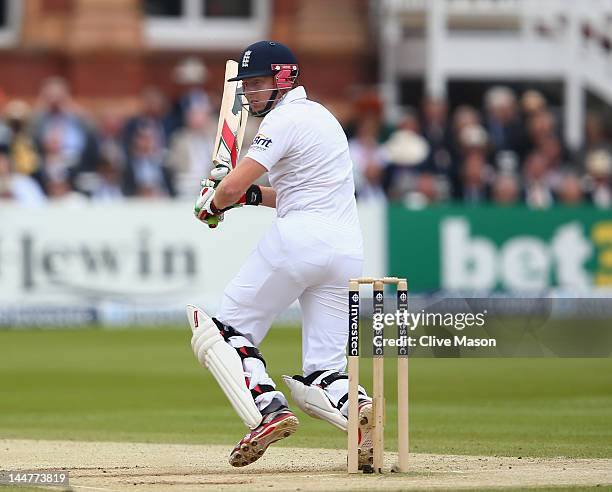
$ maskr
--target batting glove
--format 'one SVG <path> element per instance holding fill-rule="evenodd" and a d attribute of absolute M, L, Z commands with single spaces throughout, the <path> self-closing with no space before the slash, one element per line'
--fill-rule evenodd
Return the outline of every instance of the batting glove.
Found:
<path fill-rule="evenodd" d="M 199 197 L 196 201 L 194 208 L 194 215 L 201 221 L 207 224 L 210 228 L 214 228 L 224 219 L 223 212 L 216 207 L 213 202 L 216 190 L 215 189 L 216 184 L 213 180 L 202 180 L 202 186 Z"/>
<path fill-rule="evenodd" d="M 211 228 L 217 227 L 218 223 L 224 221 L 224 212 L 234 208 L 241 207 L 245 205 L 256 206 L 260 204 L 262 200 L 262 193 L 261 188 L 257 185 L 251 185 L 238 201 L 234 204 L 219 210 L 213 202 L 218 183 L 210 179 L 206 179 L 201 182 L 202 187 L 194 208 L 194 215 L 201 221 L 207 224 Z"/>

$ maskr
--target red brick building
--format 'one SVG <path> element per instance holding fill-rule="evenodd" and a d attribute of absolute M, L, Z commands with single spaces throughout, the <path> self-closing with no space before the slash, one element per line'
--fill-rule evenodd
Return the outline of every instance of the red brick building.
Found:
<path fill-rule="evenodd" d="M 102 107 L 119 106 L 128 110 L 133 107 L 141 90 L 150 85 L 159 86 L 172 98 L 181 90 L 174 77 L 176 66 L 188 56 L 200 60 L 208 71 L 203 85 L 214 96 L 221 89 L 224 59 L 235 58 L 244 46 L 258 39 L 275 39 L 291 46 L 299 57 L 302 68 L 302 80 L 313 97 L 331 104 L 340 115 L 346 114 L 348 94 L 353 87 L 375 81 L 375 45 L 367 0 L 79 0 L 0 0 L 0 88 L 7 99 L 17 97 L 32 101 L 36 98 L 41 82 L 48 76 L 59 75 L 68 80 L 77 101 L 94 111 Z"/>

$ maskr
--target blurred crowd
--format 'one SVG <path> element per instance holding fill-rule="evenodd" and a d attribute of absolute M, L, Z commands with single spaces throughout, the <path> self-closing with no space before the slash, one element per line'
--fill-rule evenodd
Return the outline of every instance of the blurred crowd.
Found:
<path fill-rule="evenodd" d="M 358 200 L 386 200 L 402 202 L 413 208 L 451 201 L 472 204 L 494 203 L 504 205 L 524 203 L 533 208 L 546 208 L 556 204 L 576 205 L 589 203 L 606 209 L 612 206 L 612 144 L 600 116 L 593 112 L 586 117 L 584 148 L 570 154 L 562 139 L 562 122 L 557 111 L 550 107 L 541 93 L 531 90 L 519 95 L 507 87 L 499 86 L 487 90 L 481 108 L 461 104 L 450 111 L 446 101 L 427 97 L 420 108 L 407 109 L 393 126 L 384 121 L 381 104 L 376 93 L 362 93 L 355 101 L 353 116 L 345 128 L 353 161 Z M 73 202 L 122 200 L 127 197 L 161 198 L 194 197 L 199 189 L 199 180 L 209 172 L 217 116 L 200 84 L 188 85 L 180 99 L 170 103 L 159 89 L 148 88 L 142 92 L 138 111 L 129 116 L 108 110 L 94 118 L 75 103 L 66 82 L 62 78 L 54 77 L 43 82 L 37 102 L 31 105 L 21 100 L 8 100 L 0 110 L 0 200 L 12 200 L 27 204 L 39 204 L 48 200 Z"/>
<path fill-rule="evenodd" d="M 37 204 L 47 200 L 79 202 L 90 200 L 120 200 L 127 197 L 168 198 L 179 196 L 193 197 L 197 195 L 200 179 L 209 173 L 216 123 L 211 116 L 211 107 L 207 95 L 196 85 L 186 90 L 180 99 L 170 104 L 162 92 L 154 87 L 144 89 L 140 98 L 139 111 L 127 117 L 114 111 L 103 111 L 96 120 L 76 104 L 72 98 L 66 81 L 54 76 L 43 83 L 38 100 L 32 107 L 22 100 L 10 100 L 5 104 L 0 121 L 0 199 L 10 199 L 27 204 Z"/>
<path fill-rule="evenodd" d="M 586 115 L 584 147 L 571 153 L 562 140 L 562 123 L 558 110 L 551 108 L 544 96 L 539 91 L 529 90 L 519 95 L 508 87 L 496 85 L 483 94 L 482 108 L 461 104 L 450 111 L 446 100 L 425 98 L 420 109 L 411 108 L 403 112 L 395 128 L 391 128 L 381 119 L 382 107 L 375 94 L 362 99 L 358 118 L 348 127 L 349 145 L 354 163 L 358 199 L 362 200 L 385 197 L 392 201 L 403 201 L 407 206 L 416 208 L 443 202 L 508 205 L 523 204 L 535 209 L 545 209 L 556 204 L 569 205 L 591 204 L 601 208 L 610 208 L 612 204 L 612 143 L 600 114 L 591 111 Z"/>

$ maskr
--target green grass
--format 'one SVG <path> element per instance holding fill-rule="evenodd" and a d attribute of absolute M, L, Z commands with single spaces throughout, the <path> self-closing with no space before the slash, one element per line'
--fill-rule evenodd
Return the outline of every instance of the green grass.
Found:
<path fill-rule="evenodd" d="M 0 331 L 0 438 L 22 438 L 230 444 L 241 438 L 245 430 L 209 373 L 198 366 L 191 352 L 188 329 L 135 329 L 131 330 L 105 330 Z M 410 422 L 411 450 L 418 452 L 525 456 L 612 457 L 612 359 L 413 359 L 410 368 Z M 279 375 L 300 373 L 300 334 L 297 328 L 273 328 L 261 348 L 273 376 L 282 388 Z M 303 422 L 300 431 L 285 445 L 317 447 L 346 447 L 345 435 L 328 425 L 297 412 Z M 387 407 L 386 445 L 394 449 L 396 432 L 395 363 L 389 360 L 386 369 Z M 362 364 L 362 382 L 371 389 L 371 364 L 366 359 Z"/>

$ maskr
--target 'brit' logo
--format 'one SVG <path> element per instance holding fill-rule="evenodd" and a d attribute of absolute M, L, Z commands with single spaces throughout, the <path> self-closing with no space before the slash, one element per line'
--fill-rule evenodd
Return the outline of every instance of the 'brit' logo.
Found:
<path fill-rule="evenodd" d="M 257 134 L 252 143 L 252 145 L 259 147 L 262 149 L 267 149 L 272 142 L 272 139 L 267 137 L 262 134 Z"/>
<path fill-rule="evenodd" d="M 247 50 L 244 54 L 242 60 L 242 66 L 243 68 L 247 68 L 249 65 L 250 60 L 250 56 L 252 52 L 251 50 Z"/>

